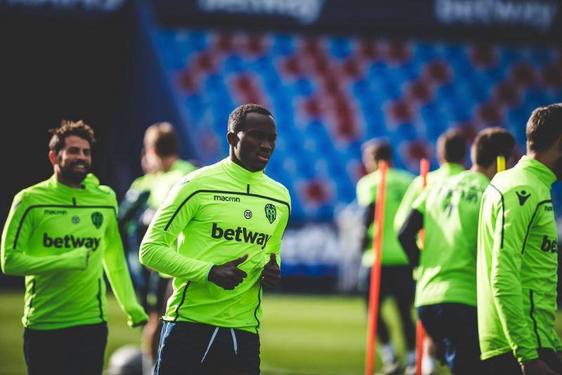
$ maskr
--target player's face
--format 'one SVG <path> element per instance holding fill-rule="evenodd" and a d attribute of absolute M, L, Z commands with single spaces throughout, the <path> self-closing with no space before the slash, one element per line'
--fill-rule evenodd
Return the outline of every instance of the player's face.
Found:
<path fill-rule="evenodd" d="M 263 170 L 269 161 L 275 148 L 276 134 L 276 127 L 273 119 L 269 116 L 257 113 L 249 113 L 245 119 L 243 127 L 237 134 L 229 133 L 228 140 L 233 149 L 234 161 L 252 172 Z"/>
<path fill-rule="evenodd" d="M 69 136 L 65 138 L 65 146 L 57 155 L 55 168 L 58 167 L 60 175 L 63 179 L 72 183 L 80 183 L 86 176 L 89 172 L 91 167 L 91 151 L 89 142 L 86 140 L 77 136 Z"/>

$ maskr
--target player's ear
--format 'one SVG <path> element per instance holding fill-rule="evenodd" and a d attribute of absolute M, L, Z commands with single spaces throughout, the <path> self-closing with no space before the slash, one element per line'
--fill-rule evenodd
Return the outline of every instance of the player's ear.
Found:
<path fill-rule="evenodd" d="M 239 139 L 236 133 L 232 132 L 228 132 L 227 135 L 227 140 L 230 146 L 231 145 L 232 147 L 236 147 L 239 141 Z"/>
<path fill-rule="evenodd" d="M 57 163 L 57 153 L 53 152 L 55 151 L 50 150 L 48 154 L 48 155 L 49 160 L 53 166 Z"/>

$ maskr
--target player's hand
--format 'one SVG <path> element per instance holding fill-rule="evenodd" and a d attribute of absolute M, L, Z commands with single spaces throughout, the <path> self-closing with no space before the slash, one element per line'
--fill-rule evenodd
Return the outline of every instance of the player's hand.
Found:
<path fill-rule="evenodd" d="M 71 253 L 73 257 L 76 261 L 76 269 L 79 270 L 84 270 L 87 268 L 91 254 L 91 250 L 85 247 L 80 247 L 69 253 L 69 256 Z"/>
<path fill-rule="evenodd" d="M 280 269 L 277 263 L 275 254 L 271 254 L 269 262 L 265 266 L 262 272 L 260 280 L 261 285 L 265 287 L 275 287 L 279 285 L 281 280 L 281 274 Z"/>
<path fill-rule="evenodd" d="M 129 308 L 127 312 L 128 314 L 128 318 L 127 323 L 129 327 L 136 327 L 141 326 L 146 324 L 148 320 L 148 316 L 142 307 L 142 306 L 138 305 L 135 305 L 130 308 Z"/>
<path fill-rule="evenodd" d="M 550 369 L 545 362 L 540 359 L 530 360 L 532 361 L 523 362 L 521 365 L 522 371 L 524 375 L 557 375 L 557 373 Z"/>
<path fill-rule="evenodd" d="M 236 286 L 240 284 L 247 275 L 246 273 L 237 267 L 247 259 L 248 255 L 246 255 L 221 265 L 214 265 L 211 269 L 208 276 L 208 280 L 223 288 L 223 289 L 230 290 L 234 289 Z"/>

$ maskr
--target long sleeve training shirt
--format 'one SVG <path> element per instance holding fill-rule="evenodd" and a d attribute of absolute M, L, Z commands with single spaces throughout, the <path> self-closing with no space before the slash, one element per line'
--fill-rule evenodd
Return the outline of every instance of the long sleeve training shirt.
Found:
<path fill-rule="evenodd" d="M 46 330 L 107 322 L 106 286 L 103 277 L 104 269 L 120 306 L 127 313 L 129 325 L 136 325 L 147 319 L 143 309 L 137 302 L 127 267 L 116 218 L 117 203 L 114 192 L 109 187 L 101 185 L 95 176 L 89 174 L 83 182 L 83 188 L 71 188 L 58 182 L 54 176 L 47 180 L 23 190 L 15 196 L 2 236 L 1 261 L 2 269 L 6 274 L 25 276 L 25 304 L 23 320 L 24 326 L 31 329 Z"/>
<path fill-rule="evenodd" d="M 285 187 L 267 176 L 262 172 L 251 172 L 227 159 L 191 173 L 174 187 L 152 222 L 141 244 L 140 259 L 145 266 L 174 277 L 174 291 L 168 302 L 167 309 L 163 319 L 167 321 L 183 321 L 201 323 L 221 327 L 235 328 L 254 333 L 258 333 L 262 311 L 261 306 L 262 291 L 259 280 L 261 273 L 271 254 L 275 254 L 279 264 L 280 258 L 281 239 L 289 219 L 290 207 L 290 196 Z M 234 290 L 225 290 L 207 279 L 211 266 L 222 264 L 241 257 L 248 253 L 248 259 L 237 267 L 247 273 L 247 277 Z"/>

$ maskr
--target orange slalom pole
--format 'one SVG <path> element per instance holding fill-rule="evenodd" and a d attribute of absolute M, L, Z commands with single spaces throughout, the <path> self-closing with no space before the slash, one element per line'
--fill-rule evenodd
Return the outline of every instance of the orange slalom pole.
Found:
<path fill-rule="evenodd" d="M 420 320 L 418 320 L 416 326 L 416 375 L 422 375 L 423 351 L 423 346 L 425 334 L 424 328 Z M 420 174 L 422 178 L 422 186 L 424 190 L 427 186 L 427 176 L 429 172 L 429 163 L 428 159 L 420 159 Z M 420 234 L 420 240 L 423 244 L 424 238 L 424 234 L 423 230 Z"/>
<path fill-rule="evenodd" d="M 376 355 L 375 357 L 376 343 L 377 324 L 379 305 L 380 283 L 383 232 L 385 199 L 386 191 L 386 181 L 388 166 L 386 162 L 380 160 L 379 164 L 380 176 L 380 182 L 378 186 L 374 216 L 376 225 L 376 235 L 374 235 L 372 244 L 373 250 L 373 262 L 371 270 L 370 279 L 369 309 L 368 320 L 366 348 L 365 367 L 365 375 L 372 375 L 376 364 Z"/>

